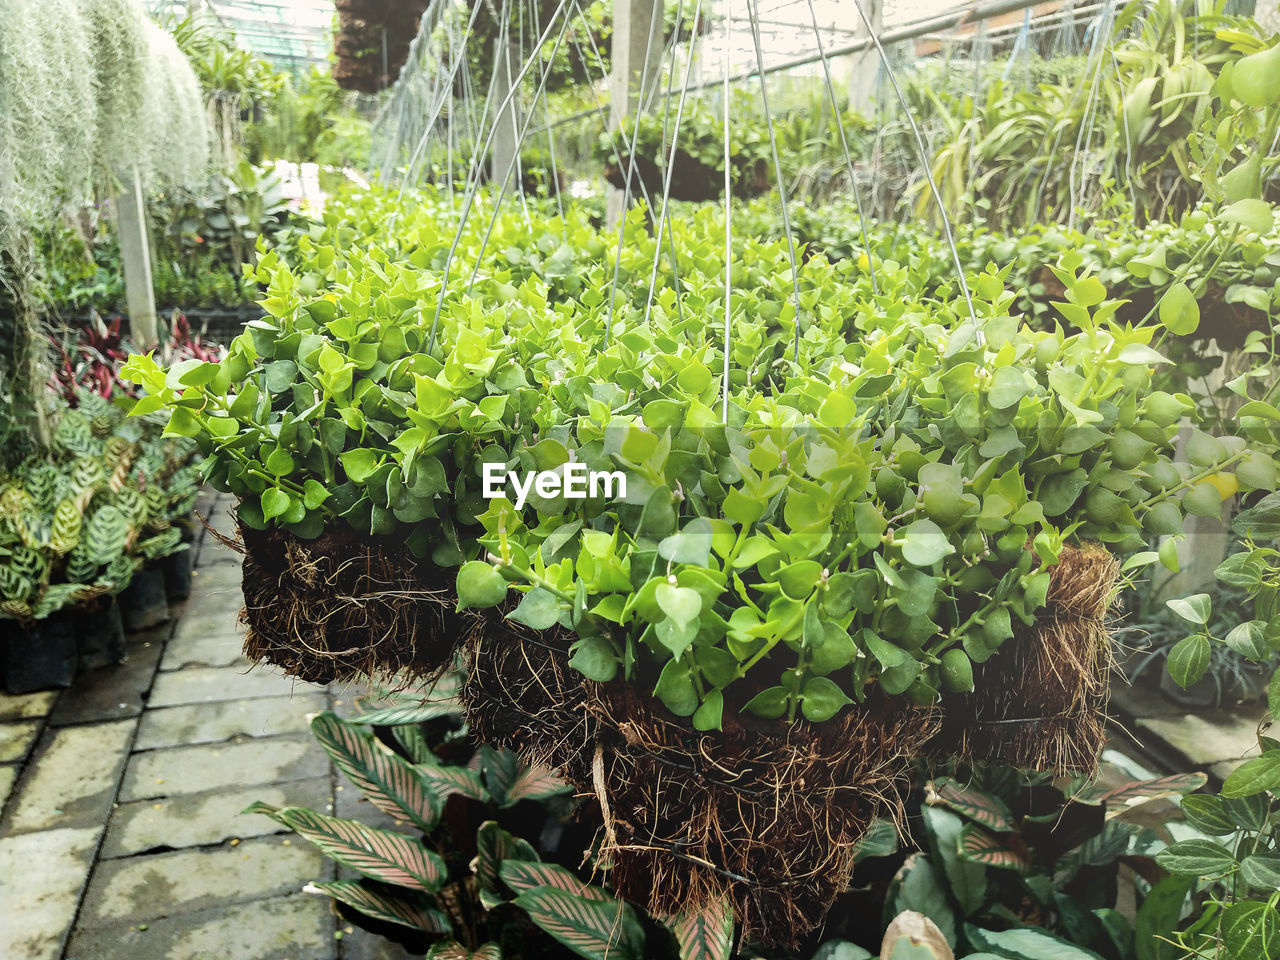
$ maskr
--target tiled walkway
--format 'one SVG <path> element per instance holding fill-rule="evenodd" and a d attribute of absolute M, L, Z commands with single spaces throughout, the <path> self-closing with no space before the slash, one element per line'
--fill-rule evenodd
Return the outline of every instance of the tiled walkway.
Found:
<path fill-rule="evenodd" d="M 343 704 L 349 693 L 302 684 L 242 660 L 236 616 L 241 602 L 238 556 L 203 531 L 196 544 L 194 591 L 169 624 L 130 637 L 128 662 L 86 675 L 67 691 L 0 698 L 0 958 L 7 960 L 378 960 L 403 956 L 394 946 L 346 926 L 331 912 L 328 899 L 301 893 L 305 882 L 333 878 L 330 861 L 264 816 L 240 814 L 254 799 L 370 818 L 370 806 L 342 781 L 307 731 L 307 714 Z M 229 530 L 228 502 L 205 500 L 202 510 L 219 529 Z"/>

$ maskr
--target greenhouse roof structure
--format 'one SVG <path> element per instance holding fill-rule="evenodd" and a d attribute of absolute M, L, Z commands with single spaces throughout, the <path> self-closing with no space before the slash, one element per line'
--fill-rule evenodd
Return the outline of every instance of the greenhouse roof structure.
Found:
<path fill-rule="evenodd" d="M 276 64 L 280 69 L 303 70 L 314 64 L 324 63 L 332 50 L 334 10 L 332 0 L 150 0 L 148 6 L 152 14 L 172 13 L 182 17 L 190 13 L 210 18 L 234 33 L 241 46 L 251 50 Z"/>

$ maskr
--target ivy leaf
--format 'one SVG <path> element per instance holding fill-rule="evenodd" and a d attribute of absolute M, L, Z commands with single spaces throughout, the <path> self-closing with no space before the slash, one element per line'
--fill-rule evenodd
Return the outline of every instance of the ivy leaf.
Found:
<path fill-rule="evenodd" d="M 1207 624 L 1211 611 L 1211 600 L 1209 595 L 1202 593 L 1186 597 L 1167 600 L 1166 604 L 1173 612 L 1186 621 L 1202 626 Z"/>
<path fill-rule="evenodd" d="M 1280 912 L 1272 904 L 1259 901 L 1240 901 L 1226 907 L 1222 915 L 1222 933 L 1223 941 L 1231 956 L 1237 960 L 1277 960 L 1280 956 Z"/>

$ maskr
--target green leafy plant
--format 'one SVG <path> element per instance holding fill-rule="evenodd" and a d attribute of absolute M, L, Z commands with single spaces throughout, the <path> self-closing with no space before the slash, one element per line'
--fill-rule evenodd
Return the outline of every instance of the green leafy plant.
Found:
<path fill-rule="evenodd" d="M 908 857 L 890 885 L 885 906 L 886 916 L 913 909 L 931 918 L 958 956 L 1060 957 L 1064 960 L 1133 955 L 1135 931 L 1117 909 L 1116 862 L 1122 858 L 1137 870 L 1154 868 L 1149 857 L 1164 844 L 1152 830 L 1126 818 L 1141 803 L 1189 792 L 1205 783 L 1203 773 L 1138 780 L 1103 789 L 1079 778 L 1061 789 L 1046 778 L 1001 767 L 972 770 L 964 780 L 943 777 L 926 784 L 926 801 L 920 810 L 924 849 Z"/>
<path fill-rule="evenodd" d="M 241 498 L 240 521 L 254 528 L 276 525 L 306 539 L 339 522 L 359 532 L 403 532 L 413 550 L 457 571 L 461 606 L 496 606 L 514 584 L 524 595 L 512 616 L 539 630 L 559 624 L 575 632 L 573 664 L 593 680 L 621 677 L 652 688 L 667 707 L 704 730 L 720 727 L 726 701 L 761 716 L 824 720 L 865 695 L 871 682 L 924 703 L 966 688 L 967 664 L 984 660 L 1043 604 L 1052 566 L 1068 537 L 1103 541 L 1119 552 L 1142 550 L 1149 535 L 1178 533 L 1184 513 L 1217 515 L 1224 496 L 1275 481 L 1261 468 L 1275 448 L 1264 407 L 1244 409 L 1259 425 L 1247 438 L 1194 432 L 1187 465 L 1169 459 L 1181 418 L 1194 413 L 1191 399 L 1151 389 L 1157 335 L 1195 323 L 1194 304 L 1165 306 L 1158 327 L 1119 325 L 1103 285 L 1068 254 L 1053 272 L 1067 293 L 1057 309 L 1077 333 L 1034 331 L 1007 314 L 1011 298 L 994 272 L 973 277 L 974 318 L 948 302 L 894 297 L 908 278 L 887 276 L 875 302 L 822 259 L 811 258 L 800 273 L 798 327 L 788 269 L 776 249 L 746 242 L 734 297 L 742 306 L 730 345 L 727 423 L 720 416 L 718 289 L 724 262 L 714 255 L 715 212 L 693 219 L 679 243 L 699 253 L 681 274 L 691 293 L 659 297 L 646 323 L 638 307 L 620 314 L 611 337 L 608 247 L 577 226 L 580 248 L 598 258 L 563 287 L 549 260 L 524 260 L 528 233 L 512 219 L 487 276 L 446 297 L 434 322 L 442 232 L 418 222 L 403 253 L 350 249 L 339 263 L 334 242 L 302 237 L 298 271 L 270 252 L 258 264 L 269 319 L 253 322 L 221 364 L 185 362 L 166 372 L 138 357 L 126 372 L 147 391 L 139 411 L 169 411 L 169 432 L 197 438 L 207 455 L 211 481 Z M 484 463 L 509 471 L 560 470 L 571 460 L 628 476 L 625 498 L 534 496 L 522 512 L 512 496 L 481 498 Z M 637 231 L 628 238 L 641 263 L 651 261 L 654 241 Z M 1171 563 L 1171 544 L 1133 561 Z M 644 290 L 644 268 L 624 282 Z"/>
<path fill-rule="evenodd" d="M 584 881 L 564 860 L 581 860 L 582 850 L 548 848 L 538 837 L 562 833 L 542 829 L 549 824 L 561 825 L 574 805 L 566 785 L 546 769 L 529 767 L 504 750 L 470 748 L 458 734 L 457 707 L 444 695 L 448 680 L 427 697 L 402 697 L 348 721 L 326 712 L 311 720 L 312 733 L 336 764 L 376 808 L 417 831 L 415 836 L 297 807 L 277 808 L 257 802 L 245 811 L 268 815 L 309 841 L 359 878 L 308 884 L 308 892 L 325 895 L 369 918 L 423 933 L 430 939 L 429 957 L 580 956 L 592 960 L 666 955 L 669 936 L 680 944 L 681 957 L 714 960 L 728 959 L 733 924 L 728 914 L 675 921 L 670 935 L 602 888 Z M 375 724 L 389 732 L 388 739 L 375 736 Z"/>
<path fill-rule="evenodd" d="M 183 548 L 180 531 L 173 521 L 190 513 L 198 491 L 195 466 L 190 463 L 195 447 L 188 441 L 160 439 L 156 425 L 124 420 L 124 412 L 96 394 L 82 394 L 77 409 L 63 409 L 53 431 L 48 455 L 23 462 L 0 483 L 0 615 L 21 620 L 42 619 L 64 609 L 125 588 L 142 562 L 157 559 Z"/>

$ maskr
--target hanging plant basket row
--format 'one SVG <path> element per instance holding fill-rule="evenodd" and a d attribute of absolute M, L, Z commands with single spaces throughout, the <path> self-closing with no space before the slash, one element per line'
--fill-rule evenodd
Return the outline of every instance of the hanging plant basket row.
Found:
<path fill-rule="evenodd" d="M 1107 638 L 1102 620 L 1118 554 L 1180 531 L 1184 513 L 1219 514 L 1224 496 L 1275 486 L 1273 409 L 1259 403 L 1243 409 L 1241 438 L 1191 431 L 1182 468 L 1170 456 L 1191 400 L 1152 389 L 1155 329 L 1118 325 L 1102 284 L 1067 261 L 1055 271 L 1068 293 L 1061 309 L 1080 333 L 1034 331 L 1007 314 L 1012 297 L 993 273 L 974 280 L 974 313 L 920 297 L 905 274 L 886 271 L 877 297 L 859 275 L 814 256 L 792 284 L 782 242 L 747 241 L 732 251 L 731 337 L 723 339 L 723 223 L 704 213 L 675 229 L 705 254 L 680 265 L 683 305 L 667 289 L 643 318 L 656 240 L 640 221 L 623 223 L 625 271 L 609 257 L 619 247 L 581 222 L 549 222 L 542 238 L 572 231 L 583 254 L 572 270 L 516 214 L 500 216 L 470 291 L 449 289 L 435 321 L 440 266 L 453 243 L 426 197 L 421 214 L 396 204 L 398 245 L 388 253 L 348 224 L 369 222 L 376 194 L 301 245 L 295 267 L 268 252 L 256 267 L 270 318 L 253 322 L 220 363 L 184 363 L 166 372 L 138 357 L 127 371 L 147 389 L 139 409 L 171 410 L 170 431 L 198 438 L 209 456 L 211 483 L 236 495 L 251 562 L 246 587 L 252 652 L 315 674 L 429 672 L 463 643 L 471 666 L 467 709 L 477 735 L 554 766 L 602 804 L 619 888 L 660 912 L 725 893 L 760 939 L 786 943 L 821 918 L 870 817 L 896 813 L 896 783 L 929 747 L 936 711 L 968 710 L 995 730 L 996 752 L 1040 765 L 1087 768 L 1094 762 Z M 507 480 L 568 473 L 570 468 L 622 473 L 627 487 L 578 499 Z M 1168 329 L 1185 329 L 1195 301 L 1161 311 Z M 477 250 L 481 238 L 465 231 L 458 246 Z M 1029 733 L 1001 721 L 1039 720 Z M 978 755 L 973 737 L 954 748 Z"/>

